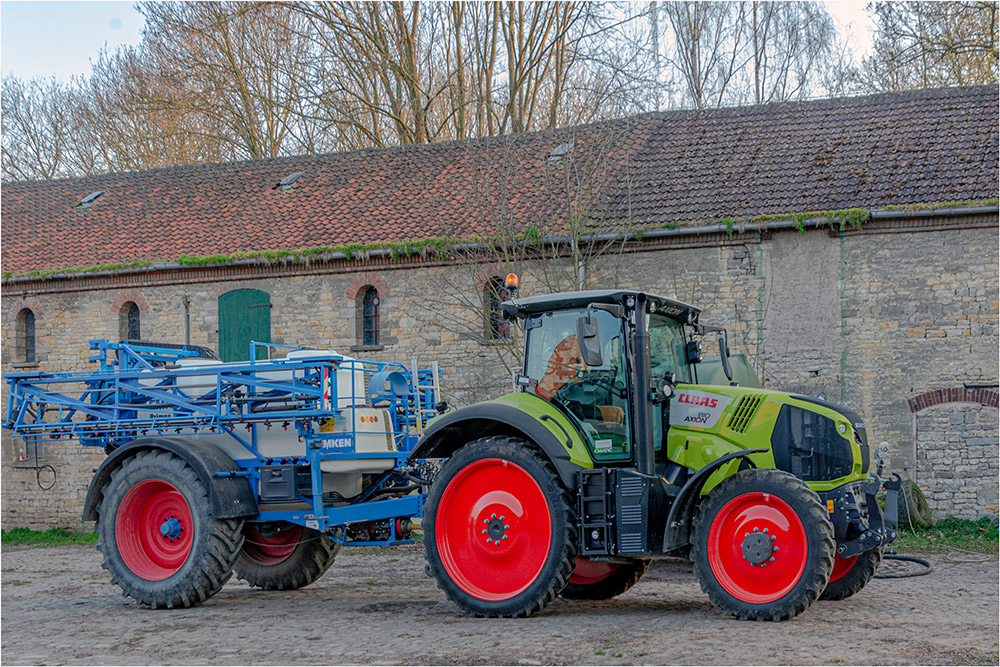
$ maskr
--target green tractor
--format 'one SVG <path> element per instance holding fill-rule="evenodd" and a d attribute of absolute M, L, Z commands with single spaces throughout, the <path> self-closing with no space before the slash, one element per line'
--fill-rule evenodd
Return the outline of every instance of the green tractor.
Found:
<path fill-rule="evenodd" d="M 874 471 L 864 423 L 853 410 L 820 399 L 743 386 L 732 380 L 726 330 L 699 324 L 700 309 L 674 300 L 634 291 L 605 290 L 564 293 L 509 300 L 501 305 L 505 319 L 520 321 L 526 334 L 524 366 L 515 379 L 518 392 L 443 414 L 429 423 L 411 458 L 447 458 L 428 494 L 423 522 L 428 569 L 448 597 L 463 609 L 480 616 L 528 616 L 557 599 L 611 599 L 635 585 L 656 557 L 688 558 L 712 604 L 741 619 L 784 620 L 798 615 L 817 599 L 841 600 L 861 590 L 876 572 L 884 547 L 896 537 L 896 500 L 900 479 L 880 480 L 886 445 L 878 446 Z M 717 334 L 727 385 L 698 384 L 703 337 Z M 883 486 L 888 494 L 884 516 L 875 497 Z"/>

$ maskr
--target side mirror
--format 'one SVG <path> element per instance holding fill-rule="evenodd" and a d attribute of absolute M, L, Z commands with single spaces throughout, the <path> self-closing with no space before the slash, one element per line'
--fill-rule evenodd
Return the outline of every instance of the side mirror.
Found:
<path fill-rule="evenodd" d="M 729 362 L 729 351 L 725 335 L 720 335 L 718 341 L 721 359 L 721 364 L 728 381 L 732 382 L 733 378 L 732 371 Z"/>
<path fill-rule="evenodd" d="M 584 362 L 589 366 L 599 366 L 603 365 L 597 321 L 589 311 L 587 314 L 578 318 L 577 323 L 577 336 Z"/>

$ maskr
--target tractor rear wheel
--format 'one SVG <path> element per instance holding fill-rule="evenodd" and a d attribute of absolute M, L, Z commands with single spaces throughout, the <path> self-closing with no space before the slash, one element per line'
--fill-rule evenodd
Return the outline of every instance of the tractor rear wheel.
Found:
<path fill-rule="evenodd" d="M 284 521 L 264 523 L 248 522 L 243 527 L 244 542 L 239 558 L 233 568 L 238 578 L 247 581 L 251 586 L 269 590 L 293 590 L 309 585 L 322 576 L 331 566 L 340 550 L 341 545 L 317 531 Z"/>
<path fill-rule="evenodd" d="M 704 502 L 694 531 L 692 554 L 695 572 L 713 604 L 733 616 L 743 619 L 779 621 L 794 617 L 806 609 L 827 587 L 834 564 L 835 544 L 833 527 L 819 498 L 802 480 L 786 472 L 767 469 L 753 469 L 739 472 L 723 481 Z"/>
<path fill-rule="evenodd" d="M 836 557 L 829 584 L 819 598 L 823 600 L 843 600 L 860 591 L 874 576 L 882 560 L 882 549 L 875 548 L 861 553 L 855 556 L 847 558 Z"/>
<path fill-rule="evenodd" d="M 208 492 L 193 469 L 180 457 L 165 451 L 151 450 L 138 453 L 125 459 L 104 487 L 98 513 L 98 548 L 103 555 L 102 567 L 110 572 L 112 582 L 122 589 L 124 594 L 154 608 L 189 607 L 203 602 L 220 590 L 231 575 L 243 541 L 241 530 L 243 519 L 217 519 L 212 516 Z"/>
<path fill-rule="evenodd" d="M 425 508 L 424 541 L 429 569 L 448 598 L 463 609 L 478 616 L 517 617 L 532 615 L 554 600 L 564 588 L 574 568 L 576 556 L 576 532 L 575 507 L 550 462 L 527 441 L 513 437 L 497 436 L 479 439 L 463 447 L 445 463 L 430 491 Z"/>
<path fill-rule="evenodd" d="M 639 559 L 626 563 L 615 563 L 597 562 L 584 558 L 577 558 L 576 565 L 567 585 L 560 594 L 562 598 L 580 600 L 603 600 L 610 599 L 622 594 L 635 585 L 648 569 L 651 561 Z"/>

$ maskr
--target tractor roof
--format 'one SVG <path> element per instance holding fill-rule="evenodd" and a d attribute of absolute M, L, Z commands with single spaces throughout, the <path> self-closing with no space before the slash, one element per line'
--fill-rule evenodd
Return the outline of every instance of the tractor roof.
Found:
<path fill-rule="evenodd" d="M 523 298 L 504 302 L 502 308 L 506 318 L 524 318 L 537 313 L 583 308 L 592 303 L 613 304 L 625 305 L 629 297 L 635 297 L 643 292 L 629 290 L 590 290 L 547 294 Z M 646 294 L 647 299 L 652 303 L 655 312 L 660 312 L 680 321 L 695 324 L 702 309 L 688 304 L 656 295 Z"/>

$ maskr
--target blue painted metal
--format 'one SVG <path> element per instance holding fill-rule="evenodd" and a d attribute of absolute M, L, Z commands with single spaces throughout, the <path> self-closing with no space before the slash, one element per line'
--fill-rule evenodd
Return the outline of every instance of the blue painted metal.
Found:
<path fill-rule="evenodd" d="M 390 483 L 395 473 L 391 470 L 366 495 L 350 505 L 323 504 L 322 461 L 394 458 L 397 468 L 406 461 L 419 436 L 420 424 L 434 414 L 433 369 L 408 369 L 402 364 L 363 361 L 325 353 L 292 359 L 256 360 L 260 349 L 302 349 L 293 346 L 251 342 L 251 361 L 181 367 L 176 362 L 212 354 L 203 347 L 92 340 L 90 361 L 98 366 L 92 371 L 56 373 L 12 373 L 4 376 L 9 388 L 5 426 L 27 441 L 79 440 L 84 446 L 101 446 L 110 451 L 140 437 L 200 434 L 228 435 L 252 455 L 236 461 L 243 471 L 221 475 L 249 477 L 253 488 L 259 488 L 260 467 L 277 462 L 261 455 L 258 445 L 260 432 L 279 427 L 292 428 L 305 443 L 305 456 L 283 457 L 278 463 L 310 466 L 312 487 L 307 511 L 261 512 L 256 520 L 284 520 L 331 533 L 349 523 L 421 516 L 423 496 L 412 495 L 373 501 L 366 501 L 384 483 Z M 377 404 L 392 417 L 396 451 L 379 453 L 356 452 L 357 431 L 324 432 L 322 427 L 332 419 L 345 417 L 338 400 L 338 371 L 349 371 L 352 387 L 359 372 L 367 381 L 352 390 L 352 404 L 370 388 L 365 405 Z M 395 534 L 394 524 L 390 540 L 378 544 L 408 542 Z M 174 532 L 166 521 L 161 529 L 166 537 Z M 197 377 L 197 391 L 190 388 Z"/>
<path fill-rule="evenodd" d="M 179 521 L 176 518 L 172 517 L 163 522 L 160 528 L 161 535 L 166 538 L 171 539 L 175 539 L 179 537 L 181 528 Z"/>

